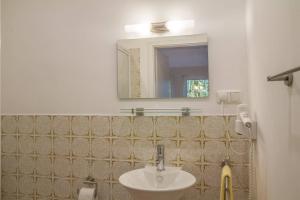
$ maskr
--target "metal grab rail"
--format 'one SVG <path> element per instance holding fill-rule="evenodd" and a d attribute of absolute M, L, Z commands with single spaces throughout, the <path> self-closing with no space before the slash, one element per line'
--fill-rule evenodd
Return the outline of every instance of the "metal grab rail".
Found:
<path fill-rule="evenodd" d="M 285 85 L 290 86 L 292 86 L 293 82 L 293 73 L 299 71 L 300 71 L 300 66 L 295 68 L 294 68 L 278 74 L 273 76 L 269 76 L 267 77 L 267 81 L 284 81 Z"/>

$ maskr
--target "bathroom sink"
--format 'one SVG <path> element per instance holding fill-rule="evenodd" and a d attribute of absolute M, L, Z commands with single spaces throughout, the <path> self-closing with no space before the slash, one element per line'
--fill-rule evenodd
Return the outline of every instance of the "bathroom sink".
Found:
<path fill-rule="evenodd" d="M 196 181 L 195 177 L 191 174 L 182 170 L 181 168 L 177 167 L 165 167 L 165 170 L 160 172 L 154 167 L 150 166 L 146 166 L 145 168 L 138 169 L 130 171 L 125 173 L 119 177 L 119 181 L 129 192 L 134 200 L 179 200 L 183 196 L 185 191 L 189 188 L 194 185 Z"/>

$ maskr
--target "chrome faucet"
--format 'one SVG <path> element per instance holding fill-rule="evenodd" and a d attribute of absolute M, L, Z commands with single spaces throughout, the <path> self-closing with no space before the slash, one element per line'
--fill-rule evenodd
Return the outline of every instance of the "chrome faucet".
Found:
<path fill-rule="evenodd" d="M 165 170 L 164 163 L 165 156 L 164 155 L 164 145 L 160 144 L 158 145 L 157 146 L 156 163 L 157 171 L 161 171 Z"/>

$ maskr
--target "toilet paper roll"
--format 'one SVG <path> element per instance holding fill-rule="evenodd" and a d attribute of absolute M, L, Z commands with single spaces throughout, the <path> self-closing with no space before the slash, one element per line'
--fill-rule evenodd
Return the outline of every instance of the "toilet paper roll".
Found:
<path fill-rule="evenodd" d="M 78 200 L 94 200 L 95 198 L 95 188 L 88 188 L 84 187 L 80 189 L 79 193 Z"/>

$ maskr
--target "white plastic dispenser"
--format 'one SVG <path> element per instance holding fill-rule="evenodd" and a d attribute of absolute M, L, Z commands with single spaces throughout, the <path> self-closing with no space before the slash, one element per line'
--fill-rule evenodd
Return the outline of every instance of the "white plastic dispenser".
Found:
<path fill-rule="evenodd" d="M 235 122 L 235 132 L 239 133 L 240 134 L 246 134 L 250 131 L 247 130 L 253 127 L 252 126 L 253 123 L 250 118 L 248 112 L 248 105 L 246 104 L 239 104 L 237 107 L 237 118 Z"/>

